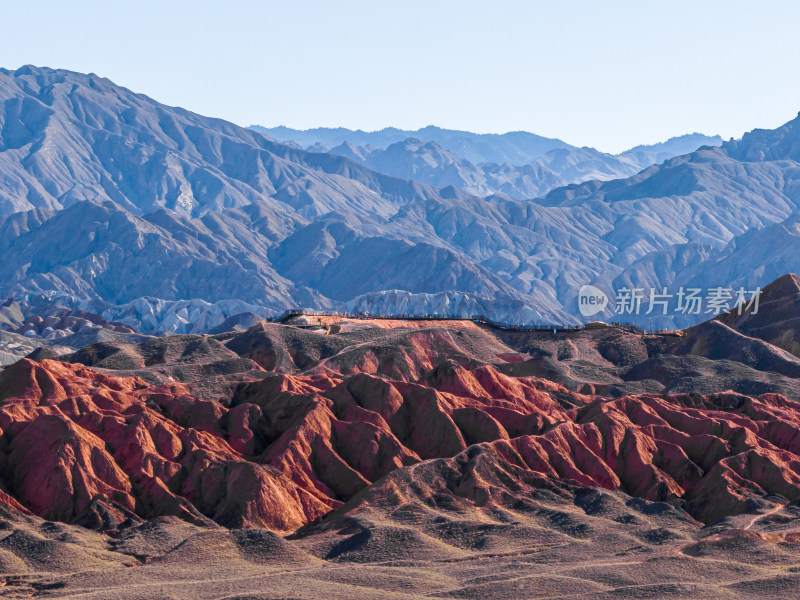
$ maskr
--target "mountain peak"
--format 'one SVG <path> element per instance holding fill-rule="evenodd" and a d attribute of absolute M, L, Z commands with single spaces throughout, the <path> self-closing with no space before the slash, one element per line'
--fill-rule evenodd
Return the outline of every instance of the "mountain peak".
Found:
<path fill-rule="evenodd" d="M 800 162 L 800 112 L 796 117 L 775 129 L 755 129 L 743 135 L 741 139 L 728 142 L 723 145 L 728 154 L 738 160 L 754 162 L 781 160 L 791 160 Z"/>
<path fill-rule="evenodd" d="M 752 310 L 744 312 L 740 315 L 737 308 L 720 315 L 715 319 L 749 336 L 761 339 L 786 350 L 800 357 L 800 277 L 792 272 L 780 277 L 761 290 L 757 313 L 752 315 Z"/>

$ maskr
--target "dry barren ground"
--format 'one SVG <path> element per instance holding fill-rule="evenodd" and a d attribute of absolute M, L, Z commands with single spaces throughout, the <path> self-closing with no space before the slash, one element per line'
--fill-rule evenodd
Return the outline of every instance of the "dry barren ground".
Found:
<path fill-rule="evenodd" d="M 571 499 L 543 490 L 537 499 L 521 509 L 431 508 L 415 501 L 390 509 L 362 504 L 351 510 L 344 508 L 295 539 L 286 539 L 263 529 L 200 528 L 171 517 L 155 519 L 111 537 L 80 528 L 7 513 L 0 550 L 4 580 L 0 598 L 150 599 L 155 598 L 207 599 L 428 598 L 796 598 L 800 579 L 800 548 L 788 524 L 795 520 L 800 507 L 789 507 L 757 516 L 745 515 L 705 527 L 669 505 L 632 499 L 622 493 L 582 489 Z"/>

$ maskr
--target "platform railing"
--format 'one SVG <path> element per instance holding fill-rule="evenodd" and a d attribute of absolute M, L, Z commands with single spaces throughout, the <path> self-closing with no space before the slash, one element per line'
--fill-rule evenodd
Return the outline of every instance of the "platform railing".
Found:
<path fill-rule="evenodd" d="M 397 314 L 373 313 L 365 311 L 348 312 L 315 310 L 315 309 L 296 308 L 288 310 L 281 314 L 269 320 L 273 322 L 284 322 L 294 317 L 334 317 L 358 320 L 377 320 L 434 321 L 467 321 L 492 327 L 497 329 L 522 332 L 544 332 L 549 331 L 556 332 L 579 331 L 585 328 L 579 325 L 567 325 L 544 322 L 526 323 L 513 323 L 505 321 L 496 321 L 482 314 L 465 316 L 448 314 L 430 313 L 401 313 Z M 623 324 L 625 329 L 637 329 L 642 332 L 639 328 L 632 324 Z"/>

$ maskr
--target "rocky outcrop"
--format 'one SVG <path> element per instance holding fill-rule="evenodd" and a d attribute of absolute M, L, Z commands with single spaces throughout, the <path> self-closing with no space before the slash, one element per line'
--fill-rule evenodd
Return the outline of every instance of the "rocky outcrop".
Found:
<path fill-rule="evenodd" d="M 98 315 L 82 311 L 73 311 L 62 309 L 56 311 L 52 314 L 44 316 L 38 315 L 27 318 L 14 329 L 10 328 L 7 330 L 29 337 L 40 337 L 44 339 L 54 339 L 67 337 L 73 334 L 93 328 L 106 329 L 112 332 L 134 334 L 135 330 L 121 323 L 108 322 Z"/>
<path fill-rule="evenodd" d="M 740 315 L 737 308 L 721 315 L 716 319 L 744 334 L 764 341 L 784 349 L 796 356 L 800 357 L 800 297 L 800 277 L 792 273 L 781 276 L 764 288 L 759 299 L 758 313 L 754 314 L 750 311 L 743 311 Z M 779 243 L 784 243 L 778 235 Z M 800 220 L 795 220 L 797 224 Z M 793 230 L 797 231 L 797 226 Z"/>
<path fill-rule="evenodd" d="M 212 518 L 231 526 L 254 524 L 285 531 L 300 526 L 309 518 L 299 507 L 305 505 L 309 515 L 324 513 L 287 479 L 265 467 L 244 460 L 227 441 L 219 423 L 225 411 L 219 405 L 194 400 L 181 385 L 151 389 L 142 379 L 107 377 L 83 367 L 50 361 L 38 363 L 23 359 L 0 374 L 0 424 L 5 442 L 2 465 L 3 480 L 23 506 L 46 518 L 110 527 L 129 517 L 145 518 L 172 514 L 200 523 Z"/>

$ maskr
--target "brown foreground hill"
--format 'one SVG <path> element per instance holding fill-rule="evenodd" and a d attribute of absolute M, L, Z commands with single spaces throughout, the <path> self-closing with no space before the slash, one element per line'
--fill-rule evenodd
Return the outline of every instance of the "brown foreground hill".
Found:
<path fill-rule="evenodd" d="M 303 325 L 260 323 L 244 332 L 148 339 L 140 343 L 98 342 L 57 360 L 21 360 L 0 372 L 0 578 L 0 597 L 105 598 L 645 598 L 796 598 L 800 582 L 800 360 L 767 323 L 750 326 L 729 316 L 687 330 L 683 336 L 644 336 L 614 328 L 558 333 L 503 332 L 465 322 L 312 321 Z M 764 306 L 781 306 L 780 322 L 790 322 L 797 281 L 789 276 L 766 288 Z"/>

